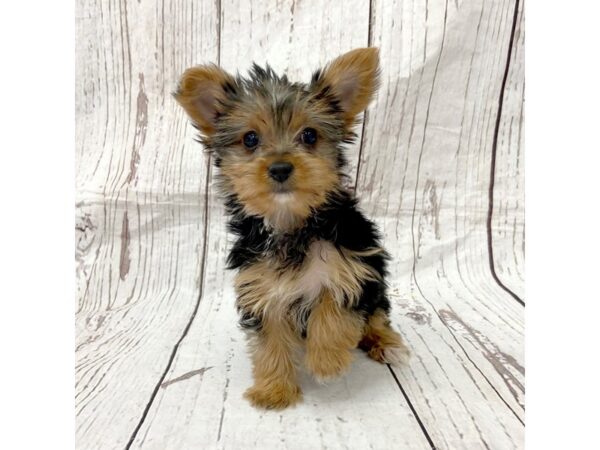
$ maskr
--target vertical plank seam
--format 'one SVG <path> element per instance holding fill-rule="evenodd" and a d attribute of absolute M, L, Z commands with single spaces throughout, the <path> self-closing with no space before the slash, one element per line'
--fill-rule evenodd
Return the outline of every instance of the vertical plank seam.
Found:
<path fill-rule="evenodd" d="M 207 175 L 205 183 L 205 189 L 204 202 L 205 200 L 203 227 L 203 239 L 202 256 L 200 268 L 200 283 L 198 296 L 191 315 L 180 337 L 173 348 L 166 366 L 155 387 L 148 402 L 145 407 L 141 417 L 124 449 L 129 450 L 142 426 L 153 403 L 159 390 L 171 368 L 180 346 L 186 337 L 197 314 L 203 294 L 206 259 L 208 232 L 208 190 L 211 164 L 210 157 L 207 161 Z"/>
<path fill-rule="evenodd" d="M 395 373 L 388 363 L 387 366 L 395 381 L 413 414 L 416 419 L 419 426 L 430 446 L 434 450 L 437 448 L 434 443 L 429 433 L 424 424 L 421 420 L 417 412 L 405 391 L 398 379 Z"/>
<path fill-rule="evenodd" d="M 439 65 L 444 47 L 446 33 L 448 6 L 448 0 L 445 3 L 444 19 L 441 44 L 434 71 L 427 107 L 424 125 L 423 136 L 420 152 L 417 164 L 417 171 L 415 185 L 415 191 L 411 224 L 411 228 L 413 256 L 412 274 L 416 282 L 416 263 L 417 253 L 415 249 L 414 224 L 417 200 L 417 191 L 419 182 L 420 168 L 423 152 L 429 116 L 429 112 L 435 86 Z M 436 449 L 428 434 L 425 427 L 409 399 L 392 368 L 388 364 L 389 369 L 418 421 L 422 431 L 426 436 L 434 449 Z M 437 313 L 434 307 L 434 311 Z"/>
<path fill-rule="evenodd" d="M 366 110 L 363 117 L 362 126 L 361 136 L 358 154 L 357 165 L 355 176 L 354 185 L 354 193 L 357 193 L 358 182 L 360 171 L 362 154 L 365 141 L 365 132 L 368 119 L 368 110 Z M 370 47 L 372 46 L 373 20 L 373 0 L 369 0 L 368 27 L 368 35 L 367 46 Z"/>
<path fill-rule="evenodd" d="M 390 365 L 386 364 L 388 368 L 410 409 L 430 447 L 435 450 L 436 447 L 428 431 L 415 408 Z M 361 165 L 361 159 L 365 143 L 365 132 L 369 116 L 368 111 L 365 111 L 362 126 L 362 130 L 356 172 L 355 176 L 354 191 L 356 193 L 358 189 L 358 183 Z M 374 18 L 373 13 L 373 0 L 369 0 L 368 46 L 368 47 L 372 47 L 373 37 L 373 22 Z"/>
<path fill-rule="evenodd" d="M 434 306 L 425 296 L 422 291 L 417 278 L 416 269 L 416 263 L 417 253 L 415 247 L 415 241 L 414 226 L 415 214 L 417 206 L 417 193 L 421 163 L 425 138 L 425 131 L 423 137 L 423 142 L 417 165 L 417 179 L 415 185 L 415 197 L 413 205 L 411 231 L 413 243 L 413 262 L 412 273 L 417 289 L 423 298 L 429 305 L 447 330 L 465 354 L 467 358 L 497 394 L 501 400 L 521 423 L 523 422 L 515 411 L 510 406 L 487 377 L 483 373 L 475 363 L 469 356 L 465 348 L 461 345 L 459 340 L 438 313 L 437 309 Z M 446 33 L 446 25 L 448 10 L 448 4 L 446 1 L 446 10 L 444 13 L 444 28 L 442 34 L 442 41 L 440 51 L 436 65 L 431 88 L 428 105 L 425 117 L 425 128 L 426 130 L 429 117 L 429 106 L 433 93 L 437 71 L 444 47 L 444 40 Z M 390 371 L 394 372 L 390 366 Z"/>
<path fill-rule="evenodd" d="M 504 98 L 514 44 L 515 35 L 519 9 L 519 0 L 515 0 L 513 19 L 506 63 L 501 86 L 498 104 L 498 111 L 496 119 L 493 138 L 490 173 L 490 180 L 488 194 L 487 238 L 488 254 L 489 265 L 492 276 L 497 284 L 520 304 L 525 307 L 525 302 L 514 292 L 505 285 L 499 278 L 495 268 L 492 237 L 492 223 L 494 204 L 495 173 L 499 130 L 503 109 Z"/>
<path fill-rule="evenodd" d="M 436 447 L 428 431 L 415 408 L 390 365 L 388 363 L 387 366 L 410 409 L 428 443 L 433 450 L 437 448 Z M 355 195 L 358 189 L 358 182 L 360 173 L 362 152 L 365 144 L 365 132 L 368 121 L 368 111 L 365 111 L 363 120 L 361 137 L 355 178 L 354 189 Z M 373 0 L 369 0 L 369 5 L 368 43 L 368 47 L 372 47 L 373 35 Z M 444 28 L 446 24 L 446 17 L 444 20 Z M 446 14 L 447 12 L 447 4 L 446 6 Z"/>
<path fill-rule="evenodd" d="M 186 337 L 194 321 L 198 311 L 204 290 L 205 273 L 208 237 L 209 215 L 209 188 L 212 171 L 212 161 L 209 153 L 207 160 L 207 169 L 204 190 L 204 203 L 203 234 L 202 256 L 200 267 L 200 282 L 198 295 L 191 315 L 180 337 L 173 348 L 166 366 L 154 389 L 134 430 L 131 435 L 125 448 L 126 450 L 130 449 L 138 434 L 158 393 L 159 390 L 172 366 L 173 362 L 181 344 Z M 217 64 L 220 65 L 221 53 L 221 0 L 216 0 L 217 16 Z"/>
<path fill-rule="evenodd" d="M 503 397 L 487 377 L 483 373 L 467 353 L 465 348 L 461 345 L 458 339 L 443 319 L 442 319 L 434 305 L 426 298 L 419 285 L 416 273 L 416 264 L 417 252 L 415 246 L 414 224 L 417 202 L 417 192 L 420 175 L 420 169 L 429 114 L 429 108 L 433 94 L 439 63 L 443 52 L 447 18 L 447 0 L 444 18 L 444 25 L 441 46 L 433 77 L 431 90 L 425 117 L 423 140 L 418 160 L 412 216 L 411 229 L 413 253 L 413 259 L 412 274 L 416 287 L 423 299 L 427 302 L 446 329 L 454 339 L 465 354 L 467 358 L 479 372 L 509 409 L 518 420 L 523 423 L 520 418 Z"/>

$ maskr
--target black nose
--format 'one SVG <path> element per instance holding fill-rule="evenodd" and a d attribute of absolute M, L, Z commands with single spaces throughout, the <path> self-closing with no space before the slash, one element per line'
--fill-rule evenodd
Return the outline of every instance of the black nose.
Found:
<path fill-rule="evenodd" d="M 279 182 L 283 182 L 288 179 L 294 168 L 294 166 L 287 162 L 276 162 L 271 164 L 268 170 L 269 176 L 273 179 Z"/>

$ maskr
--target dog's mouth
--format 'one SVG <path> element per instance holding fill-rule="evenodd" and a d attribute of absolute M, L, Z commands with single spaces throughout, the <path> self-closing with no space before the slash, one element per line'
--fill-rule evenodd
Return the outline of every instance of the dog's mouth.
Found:
<path fill-rule="evenodd" d="M 284 195 L 287 194 L 291 194 L 293 191 L 292 187 L 287 183 L 275 183 L 272 188 L 272 192 L 278 196 L 282 194 Z"/>

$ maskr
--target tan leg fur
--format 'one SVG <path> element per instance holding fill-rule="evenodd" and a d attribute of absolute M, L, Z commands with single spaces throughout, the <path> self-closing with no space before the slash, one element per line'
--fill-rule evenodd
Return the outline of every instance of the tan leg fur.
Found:
<path fill-rule="evenodd" d="M 329 292 L 325 291 L 322 297 L 311 313 L 308 321 L 306 343 L 306 355 L 305 364 L 318 380 L 325 380 L 340 375 L 349 367 L 353 359 L 352 350 L 356 348 L 363 334 L 364 321 L 358 314 L 342 307 L 334 300 Z"/>
<path fill-rule="evenodd" d="M 262 327 L 257 336 L 252 337 L 251 347 L 251 354 L 253 363 L 254 385 L 245 392 L 244 396 L 253 406 L 271 409 L 281 409 L 294 404 L 301 400 L 302 394 L 297 382 L 294 361 L 294 357 L 300 343 L 299 339 L 288 321 L 280 316 L 270 318 L 265 318 Z"/>

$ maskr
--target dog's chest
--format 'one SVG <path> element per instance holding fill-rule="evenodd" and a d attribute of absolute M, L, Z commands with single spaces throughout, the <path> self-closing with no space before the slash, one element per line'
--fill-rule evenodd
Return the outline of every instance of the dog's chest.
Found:
<path fill-rule="evenodd" d="M 276 282 L 271 296 L 273 301 L 282 304 L 288 304 L 302 302 L 311 303 L 318 298 L 321 292 L 330 287 L 338 278 L 341 262 L 341 254 L 329 241 L 317 240 L 310 244 L 301 264 L 294 267 L 283 265 L 274 264 Z"/>
<path fill-rule="evenodd" d="M 301 264 L 291 267 L 275 259 L 265 259 L 241 270 L 236 278 L 236 289 L 238 297 L 238 306 L 246 312 L 259 315 L 270 314 L 284 314 L 292 310 L 297 314 L 306 313 L 312 309 L 314 302 L 319 300 L 323 291 L 327 290 L 335 300 L 341 304 L 351 304 L 356 301 L 362 289 L 363 281 L 371 276 L 369 269 L 353 254 L 342 248 L 337 248 L 330 242 L 323 240 L 315 240 L 309 245 Z"/>
<path fill-rule="evenodd" d="M 300 271 L 300 275 L 297 279 L 297 289 L 303 293 L 303 297 L 309 300 L 318 296 L 321 291 L 335 280 L 340 253 L 330 242 L 319 240 L 312 243 L 310 246 Z"/>

